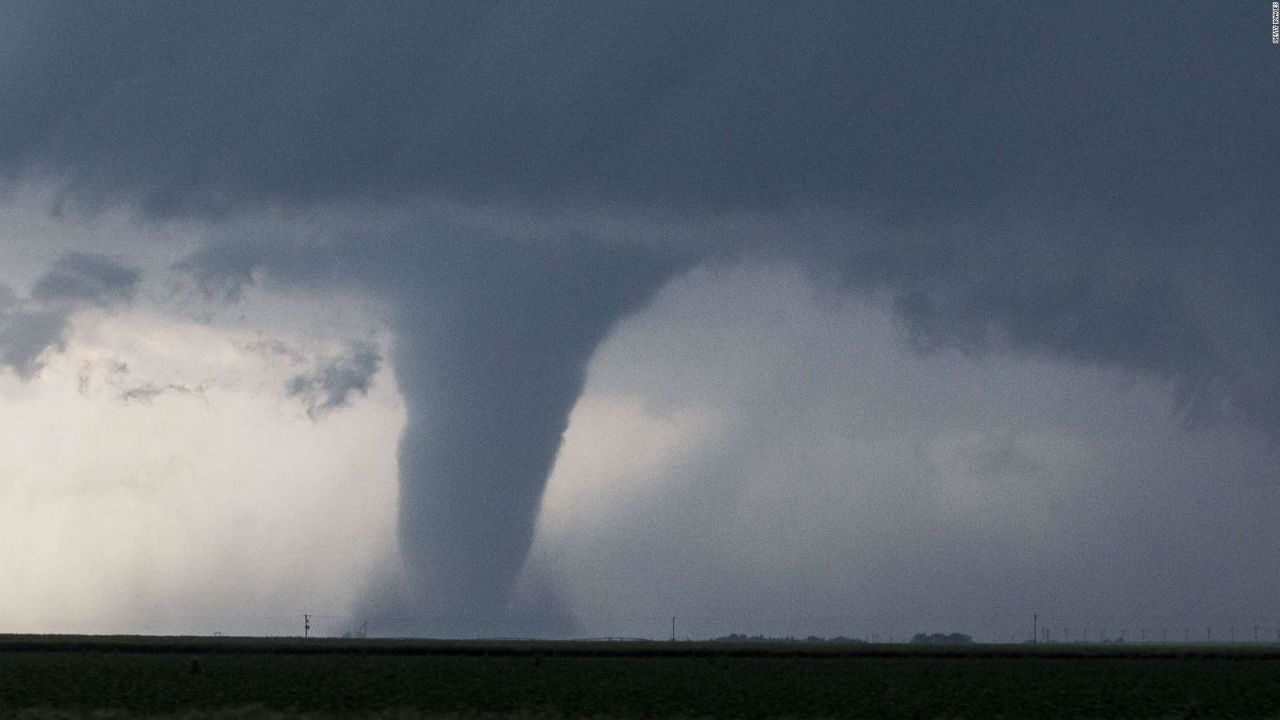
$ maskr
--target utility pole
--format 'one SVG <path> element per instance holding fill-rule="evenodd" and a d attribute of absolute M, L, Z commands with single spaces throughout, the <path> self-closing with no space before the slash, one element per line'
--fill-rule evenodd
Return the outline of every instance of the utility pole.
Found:
<path fill-rule="evenodd" d="M 310 637 L 309 636 L 310 622 L 310 618 L 309 614 L 304 614 L 304 638 Z"/>
<path fill-rule="evenodd" d="M 674 642 L 676 641 L 676 617 L 674 616 L 672 617 L 671 632 L 671 641 Z"/>
<path fill-rule="evenodd" d="M 1038 630 L 1038 614 L 1033 614 L 1033 628 L 1032 643 L 1034 646 L 1037 642 Z"/>

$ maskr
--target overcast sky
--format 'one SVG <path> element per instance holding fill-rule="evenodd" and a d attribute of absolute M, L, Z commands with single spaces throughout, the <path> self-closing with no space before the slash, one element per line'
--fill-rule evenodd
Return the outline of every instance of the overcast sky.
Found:
<path fill-rule="evenodd" d="M 675 615 L 683 636 L 735 633 L 900 637 L 922 631 L 968 632 L 991 641 L 1027 637 L 1033 612 L 1059 637 L 1197 631 L 1277 636 L 1280 442 L 1280 67 L 1266 3 L 982 5 L 815 3 L 44 3 L 0 5 L 0 559 L 2 631 L 295 633 L 310 612 L 325 635 L 368 625 L 374 634 L 663 637 Z"/>

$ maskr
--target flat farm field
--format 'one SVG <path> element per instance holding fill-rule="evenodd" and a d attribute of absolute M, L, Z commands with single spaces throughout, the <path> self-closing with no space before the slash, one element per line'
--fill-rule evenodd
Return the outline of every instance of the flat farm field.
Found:
<path fill-rule="evenodd" d="M 114 637 L 0 637 L 0 717 L 45 718 L 335 718 L 340 717 L 641 718 L 1280 718 L 1280 646 L 1071 646 L 741 645 L 702 643 L 526 642 Z"/>

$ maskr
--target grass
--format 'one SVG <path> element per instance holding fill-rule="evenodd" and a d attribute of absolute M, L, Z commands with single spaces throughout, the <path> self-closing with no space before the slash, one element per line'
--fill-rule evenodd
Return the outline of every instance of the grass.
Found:
<path fill-rule="evenodd" d="M 32 718 L 176 718 L 489 717 L 493 718 L 638 717 L 1097 718 L 1280 717 L 1280 646 L 1037 646 L 734 645 L 703 643 L 587 643 L 206 638 L 0 637 L 0 716 Z"/>

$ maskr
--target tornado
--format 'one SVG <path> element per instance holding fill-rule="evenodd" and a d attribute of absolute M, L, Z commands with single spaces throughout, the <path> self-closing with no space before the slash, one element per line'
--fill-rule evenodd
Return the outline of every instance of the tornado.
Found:
<path fill-rule="evenodd" d="M 443 636 L 510 633 L 512 587 L 524 562 L 544 486 L 593 351 L 615 325 L 684 265 L 733 259 L 795 262 L 832 287 L 891 303 L 916 351 L 1011 352 L 1078 366 L 1111 368 L 1172 383 L 1189 416 L 1240 418 L 1280 440 L 1280 347 L 1277 151 L 1276 83 L 1272 57 L 1243 41 L 1256 18 L 1190 3 L 1153 16 L 1124 5 L 1067 8 L 1055 15 L 1055 35 L 1072 39 L 1049 53 L 1024 39 L 1043 35 L 1044 15 L 1032 5 L 949 12 L 947 37 L 912 31 L 920 13 L 875 3 L 674 3 L 70 3 L 0 2 L 0 191 L 48 198 L 54 215 L 87 221 L 108 210 L 160 228 L 154 241 L 193 251 L 180 266 L 210 295 L 229 301 L 257 280 L 320 292 L 350 286 L 383 302 L 395 337 L 390 359 L 409 415 L 399 446 L 401 500 L 397 528 L 406 576 L 370 592 L 370 617 L 414 618 L 387 630 Z M 0 297 L 32 333 L 0 359 L 30 375 L 35 344 L 57 338 L 63 315 L 30 311 Z M 75 283 L 38 291 L 64 308 L 86 292 Z M 93 256 L 114 253 L 93 231 L 77 247 Z M 1187 65 L 1196 73 L 1152 72 Z"/>
<path fill-rule="evenodd" d="M 394 367 L 409 417 L 399 445 L 400 488 L 399 543 L 408 581 L 400 591 L 414 634 L 455 637 L 542 632 L 538 618 L 513 619 L 507 605 L 530 546 L 541 497 L 594 350 L 617 320 L 640 306 L 672 271 L 642 249 L 571 243 L 542 248 L 510 241 L 474 245 L 445 259 L 435 255 L 421 265 L 394 299 Z"/>

